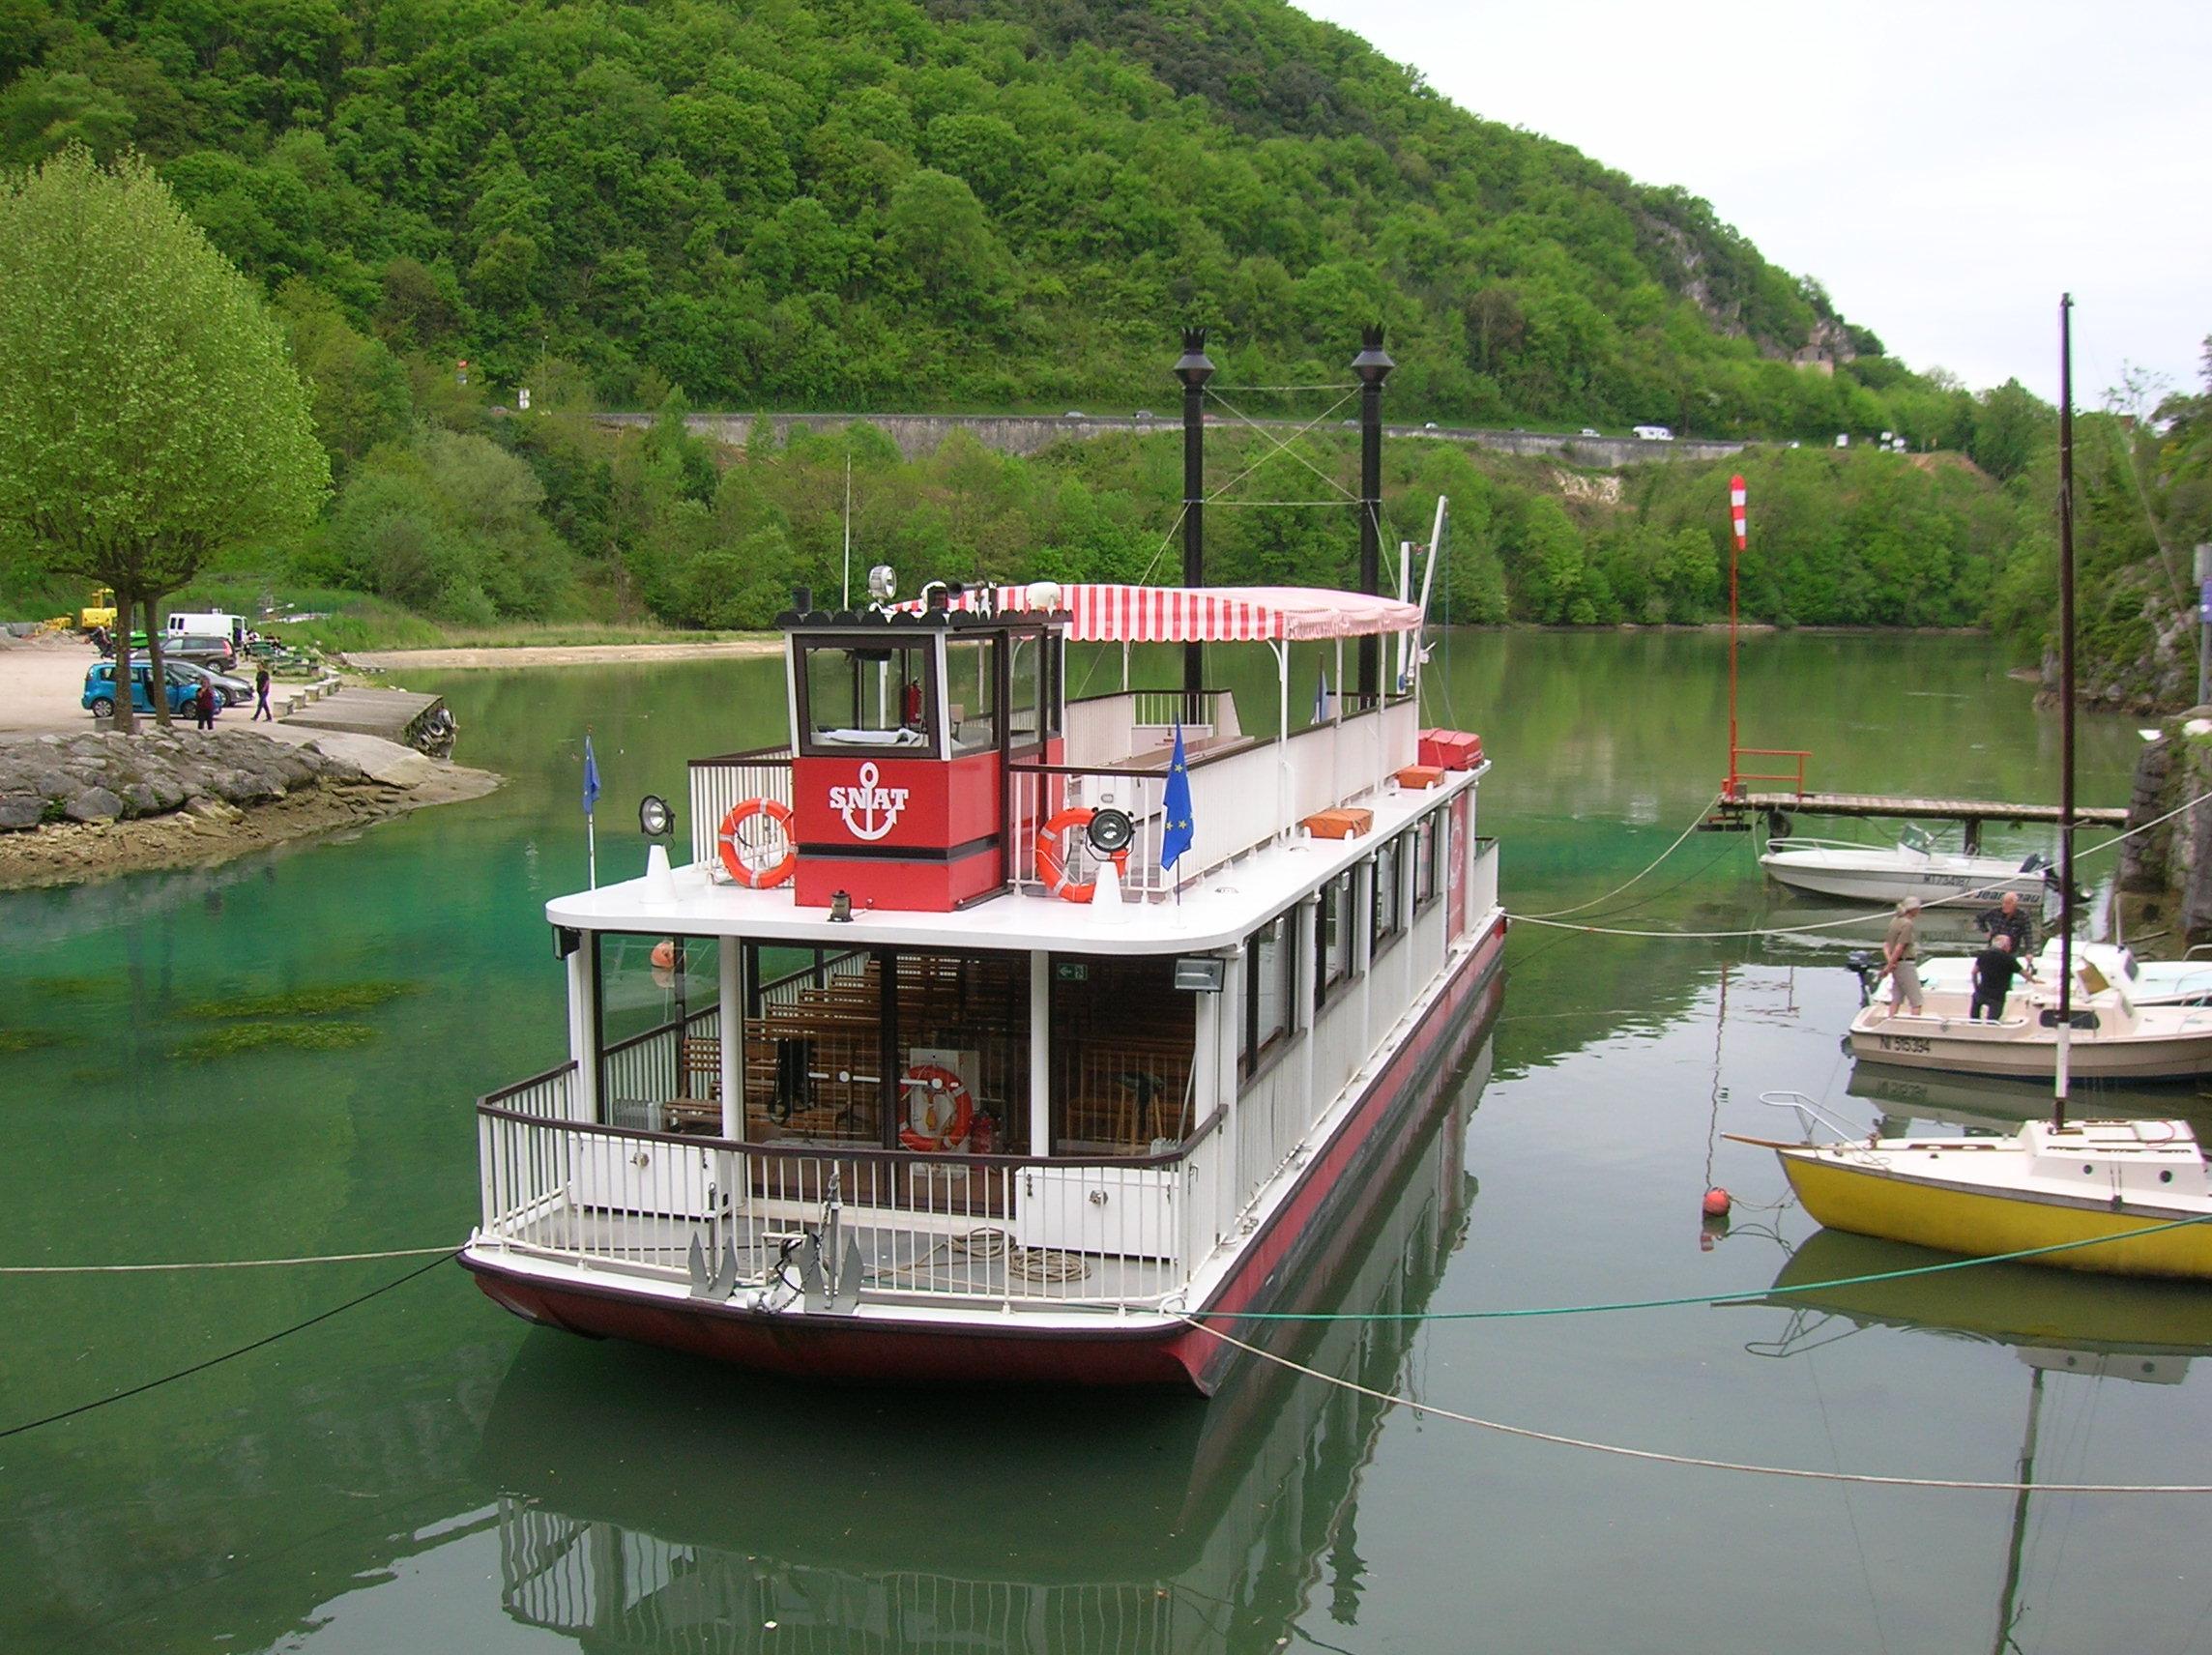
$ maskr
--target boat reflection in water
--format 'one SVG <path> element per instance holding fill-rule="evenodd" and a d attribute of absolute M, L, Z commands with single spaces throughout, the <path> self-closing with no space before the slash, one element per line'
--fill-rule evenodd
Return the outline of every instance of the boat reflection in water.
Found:
<path fill-rule="evenodd" d="M 1879 1137 L 1909 1136 L 1912 1122 L 1947 1122 L 1972 1131 L 1983 1129 L 2011 1134 L 2024 1121 L 2048 1118 L 2052 1106 L 2052 1083 L 2047 1079 L 2019 1079 L 1900 1068 L 1864 1059 L 1853 1065 L 1846 1086 L 1847 1094 L 1879 1106 L 1883 1114 L 1876 1123 Z M 2191 1085 L 2095 1080 L 2075 1076 L 2070 1087 L 2070 1113 L 2078 1118 L 2121 1119 L 2187 1119 L 2202 1141 L 2212 1142 L 2212 1114 Z"/>
<path fill-rule="evenodd" d="M 2077 1274 L 2005 1263 L 1898 1280 L 1820 1285 L 1954 1261 L 1952 1255 L 1843 1232 L 1819 1230 L 1796 1251 L 1774 1281 L 1774 1296 L 1759 1302 L 1788 1309 L 1789 1321 L 1781 1338 L 1746 1347 L 1758 1355 L 1793 1356 L 1867 1328 L 1880 1326 L 2009 1345 L 2028 1370 L 2025 1412 L 2004 1568 L 1995 1609 L 1994 1651 L 2018 1650 L 2016 1635 L 2027 1611 L 2022 1590 L 2047 1376 L 2058 1373 L 2160 1385 L 2182 1384 L 2193 1358 L 2212 1352 L 2212 1291 L 2198 1284 Z"/>
<path fill-rule="evenodd" d="M 1357 1491 L 1387 1405 L 1258 1360 L 1242 1363 L 1216 1397 L 1014 1389 L 833 1389 L 742 1374 L 661 1352 L 537 1333 L 503 1381 L 484 1434 L 484 1471 L 501 1488 L 502 1606 L 515 1620 L 576 1637 L 595 1651 L 905 1650 L 1173 1652 L 1272 1649 L 1322 1588 L 1340 1620 L 1350 1621 L 1361 1585 L 1353 1530 Z M 1345 1238 L 1307 1303 L 1316 1308 L 1397 1313 L 1422 1309 L 1462 1239 L 1475 1182 L 1462 1165 L 1465 1124 L 1490 1070 L 1488 1039 L 1409 1123 L 1408 1154 Z M 1419 1323 L 1358 1321 L 1239 1330 L 1293 1359 L 1382 1391 L 1397 1390 Z"/>

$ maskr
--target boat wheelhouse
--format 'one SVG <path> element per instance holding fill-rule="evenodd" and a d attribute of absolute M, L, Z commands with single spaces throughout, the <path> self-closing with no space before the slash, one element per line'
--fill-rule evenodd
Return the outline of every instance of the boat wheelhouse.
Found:
<path fill-rule="evenodd" d="M 570 1060 L 479 1101 L 483 1214 L 461 1258 L 494 1300 L 533 1321 L 790 1372 L 853 1379 L 1033 1379 L 1213 1387 L 1233 1350 L 1196 1324 L 1276 1304 L 1403 1152 L 1407 1114 L 1473 1036 L 1503 950 L 1495 844 L 1478 833 L 1479 740 L 1418 727 L 1419 608 L 1378 596 L 1300 589 L 1069 587 L 1041 583 L 825 613 L 802 595 L 784 618 L 791 740 L 784 747 L 691 762 L 689 865 L 652 846 L 645 877 L 554 899 L 545 909 L 568 974 Z M 1240 644 L 1272 655 L 1274 730 L 1249 733 L 1226 689 L 1066 695 L 1068 643 Z M 1368 690 L 1327 696 L 1307 728 L 1292 728 L 1292 650 L 1350 646 Z M 1383 641 L 1395 636 L 1397 670 L 1382 687 Z"/>

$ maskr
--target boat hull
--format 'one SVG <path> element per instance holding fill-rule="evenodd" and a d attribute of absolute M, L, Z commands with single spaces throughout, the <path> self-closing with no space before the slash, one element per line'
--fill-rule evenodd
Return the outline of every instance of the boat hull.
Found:
<path fill-rule="evenodd" d="M 1769 852 L 1760 858 L 1769 875 L 1781 884 L 1814 895 L 1884 904 L 1915 898 L 1925 903 L 1981 901 L 1995 902 L 2008 890 L 2026 898 L 2040 895 L 2045 887 L 2042 873 L 2023 873 L 1998 861 L 1980 869 L 1951 869 L 1908 864 L 1853 866 L 1847 862 L 1828 859 L 1822 852 Z"/>
<path fill-rule="evenodd" d="M 2161 1229 L 2189 1214 L 2126 1212 L 2020 1193 L 1987 1193 L 1910 1176 L 1888 1169 L 1840 1160 L 1827 1153 L 1784 1147 L 1777 1151 L 1793 1189 L 1809 1214 L 1826 1228 L 1982 1258 L 2081 1242 L 2101 1242 L 2027 1261 L 2041 1265 L 2097 1273 L 2212 1280 L 2212 1223 Z"/>
<path fill-rule="evenodd" d="M 1020 1315 L 994 1319 L 989 1331 L 969 1323 L 760 1312 L 730 1304 L 680 1301 L 623 1288 L 616 1279 L 546 1274 L 511 1266 L 495 1251 L 467 1249 L 459 1259 L 493 1301 L 526 1320 L 586 1335 L 657 1346 L 758 1370 L 837 1381 L 940 1384 L 1024 1383 L 1179 1388 L 1212 1394 L 1233 1365 L 1238 1350 L 1185 1321 L 1100 1315 L 1096 1326 L 1023 1326 Z M 1424 1137 L 1428 1117 L 1449 1102 L 1438 1081 L 1480 1037 L 1501 987 L 1504 925 L 1499 918 L 1457 963 L 1444 986 L 1310 1165 L 1295 1190 L 1247 1243 L 1235 1268 L 1203 1306 L 1210 1324 L 1256 1344 L 1254 1324 L 1237 1325 L 1234 1313 L 1296 1309 L 1307 1293 L 1318 1293 Z"/>
<path fill-rule="evenodd" d="M 1898 1017 L 1896 1029 L 1855 1023 L 1847 1038 L 1851 1056 L 1902 1068 L 2050 1081 L 2055 1075 L 2055 1031 L 1953 1019 Z M 2212 1031 L 2168 1037 L 2122 1034 L 2101 1039 L 2090 1033 L 2078 1033 L 2069 1041 L 2069 1074 L 2083 1080 L 2171 1081 L 2212 1074 Z"/>

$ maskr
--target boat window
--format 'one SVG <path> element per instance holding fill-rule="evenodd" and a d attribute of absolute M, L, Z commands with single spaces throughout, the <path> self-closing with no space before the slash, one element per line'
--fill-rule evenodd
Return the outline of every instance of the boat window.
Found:
<path fill-rule="evenodd" d="M 881 950 L 815 950 L 747 944 L 744 1130 L 749 1141 L 858 1144 L 935 1154 L 1028 1152 L 1028 957 L 1011 953 L 952 954 Z"/>
<path fill-rule="evenodd" d="M 1125 1155 L 1147 1153 L 1179 1143 L 1193 1131 L 1192 1070 L 1198 995 L 1173 987 L 1173 959 L 1158 956 L 1122 958 L 1060 955 L 1052 959 L 1050 1053 L 1054 1154 Z"/>
<path fill-rule="evenodd" d="M 1016 750 L 1036 748 L 1047 733 L 1043 730 L 1045 657 L 1049 645 L 1046 637 L 1015 635 L 1008 637 L 1008 747 Z"/>
<path fill-rule="evenodd" d="M 1317 1008 L 1325 1003 L 1333 991 L 1352 976 L 1353 964 L 1352 915 L 1354 905 L 1354 871 L 1347 869 L 1321 888 L 1315 910 L 1316 927 L 1315 1002 Z"/>
<path fill-rule="evenodd" d="M 851 641 L 800 641 L 801 751 L 841 755 L 862 748 L 917 752 L 933 747 L 931 710 L 934 704 L 929 667 L 932 652 L 930 640 L 860 644 Z"/>
<path fill-rule="evenodd" d="M 1432 811 L 1419 819 L 1411 831 L 1412 909 L 1416 915 L 1423 911 L 1440 895 L 1439 864 L 1441 840 L 1441 811 Z"/>
<path fill-rule="evenodd" d="M 980 751 L 998 746 L 1000 638 L 993 635 L 981 637 L 952 637 L 946 643 L 946 695 L 952 750 L 955 754 Z"/>
<path fill-rule="evenodd" d="M 1398 935 L 1404 924 L 1401 888 L 1404 834 L 1383 842 L 1373 857 L 1372 945 L 1371 956 L 1381 952 L 1388 941 Z"/>
<path fill-rule="evenodd" d="M 649 1131 L 719 1129 L 718 946 L 713 939 L 595 932 L 592 938 L 600 1038 L 600 1118 L 605 1124 Z"/>
<path fill-rule="evenodd" d="M 1290 912 L 1269 921 L 1248 937 L 1245 947 L 1245 1026 L 1241 1064 L 1248 1075 L 1256 1068 L 1262 1057 L 1289 1033 L 1295 980 L 1295 934 Z"/>

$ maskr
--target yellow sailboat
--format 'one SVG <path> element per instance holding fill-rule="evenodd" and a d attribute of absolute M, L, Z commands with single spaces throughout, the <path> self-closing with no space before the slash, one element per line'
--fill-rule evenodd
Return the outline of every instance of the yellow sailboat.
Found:
<path fill-rule="evenodd" d="M 2050 1121 L 2026 1121 L 2011 1137 L 1851 1139 L 1828 1145 L 1809 1142 L 1819 1111 L 1797 1094 L 1770 1095 L 1765 1101 L 1796 1107 L 1806 1121 L 1808 1143 L 1771 1144 L 1807 1212 L 1829 1228 L 1980 1257 L 2042 1251 L 2029 1263 L 2112 1274 L 2212 1279 L 2212 1184 L 2193 1128 L 2184 1120 L 2066 1120 L 2073 1036 L 2081 1013 L 2074 997 L 2075 653 L 2070 296 L 2061 301 L 2060 534 L 2062 774 L 2059 961 L 2056 1005 L 2045 1014 L 2053 1031 L 2054 1107 Z"/>

